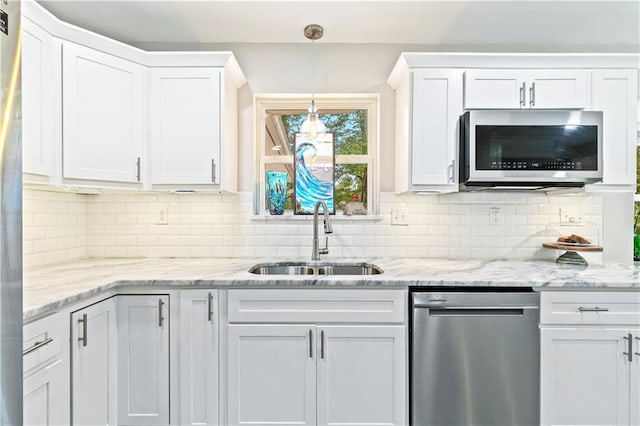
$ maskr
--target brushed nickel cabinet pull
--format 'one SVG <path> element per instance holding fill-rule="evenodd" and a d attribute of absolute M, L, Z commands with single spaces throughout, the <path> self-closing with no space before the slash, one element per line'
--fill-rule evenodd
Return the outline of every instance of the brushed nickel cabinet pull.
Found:
<path fill-rule="evenodd" d="M 535 106 L 535 83 L 534 81 L 531 85 L 529 92 L 530 96 L 530 105 L 531 107 Z"/>
<path fill-rule="evenodd" d="M 137 157 L 136 166 L 137 166 L 137 170 L 136 177 L 138 182 L 142 181 L 141 180 L 141 158 L 139 157 Z"/>
<path fill-rule="evenodd" d="M 449 169 L 449 180 L 452 184 L 454 182 L 455 172 L 455 160 L 452 160 L 452 161 L 449 166 L 448 171 Z"/>
<path fill-rule="evenodd" d="M 324 359 L 325 349 L 325 344 L 324 339 L 325 339 L 324 335 L 324 331 L 322 329 L 321 334 L 321 342 L 320 340 L 321 346 L 321 359 Z"/>
<path fill-rule="evenodd" d="M 41 348 L 42 347 L 47 345 L 53 341 L 53 337 L 50 337 L 42 341 L 36 341 L 33 346 L 23 351 L 23 356 Z"/>
<path fill-rule="evenodd" d="M 309 358 L 313 358 L 313 334 L 312 330 L 309 330 Z"/>
<path fill-rule="evenodd" d="M 208 321 L 211 322 L 212 322 L 213 316 L 213 297 L 211 293 L 208 293 Z"/>
<path fill-rule="evenodd" d="M 158 309 L 159 311 L 159 327 L 162 327 L 163 325 L 164 318 L 163 315 L 163 309 L 164 301 L 161 299 L 159 299 Z"/>
<path fill-rule="evenodd" d="M 212 159 L 211 162 L 211 179 L 212 183 L 215 183 L 216 181 L 216 168 L 215 159 Z"/>
<path fill-rule="evenodd" d="M 628 335 L 623 337 L 623 339 L 627 340 L 628 352 L 623 352 L 624 355 L 627 355 L 628 362 L 632 362 L 633 352 L 633 341 L 632 334 L 628 332 Z"/>
<path fill-rule="evenodd" d="M 520 106 L 523 107 L 525 106 L 525 92 L 526 88 L 525 86 L 525 82 L 523 82 L 519 90 L 520 100 Z"/>
<path fill-rule="evenodd" d="M 591 308 L 579 307 L 578 310 L 580 312 L 607 312 L 610 310 L 607 308 L 596 307 L 598 306 Z"/>
<path fill-rule="evenodd" d="M 82 323 L 82 336 L 78 337 L 78 341 L 82 342 L 82 346 L 85 347 L 87 346 L 87 314 L 83 314 L 81 319 L 78 319 L 78 323 Z"/>

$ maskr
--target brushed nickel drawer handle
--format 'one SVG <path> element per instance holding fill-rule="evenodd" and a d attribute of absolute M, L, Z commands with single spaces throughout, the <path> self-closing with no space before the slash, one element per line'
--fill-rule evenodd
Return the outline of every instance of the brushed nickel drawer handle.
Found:
<path fill-rule="evenodd" d="M 578 310 L 580 312 L 607 312 L 610 310 L 607 308 L 596 307 L 598 306 L 591 308 L 579 307 Z"/>
<path fill-rule="evenodd" d="M 53 339 L 54 338 L 50 337 L 42 341 L 36 341 L 33 346 L 23 351 L 23 356 L 28 354 L 43 347 L 43 346 L 47 345 L 53 341 Z"/>

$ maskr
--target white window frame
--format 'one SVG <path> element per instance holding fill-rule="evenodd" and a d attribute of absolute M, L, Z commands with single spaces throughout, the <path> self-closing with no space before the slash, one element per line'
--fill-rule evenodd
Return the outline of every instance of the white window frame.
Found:
<path fill-rule="evenodd" d="M 379 94 L 315 94 L 316 107 L 321 111 L 331 109 L 362 109 L 367 110 L 367 155 L 336 155 L 336 164 L 367 164 L 367 207 L 369 215 L 376 215 L 379 211 L 379 171 L 377 166 L 379 155 Z M 264 150 L 266 135 L 266 111 L 271 110 L 299 110 L 306 111 L 310 105 L 311 95 L 305 94 L 255 94 L 254 99 L 254 181 L 256 185 L 254 192 L 254 215 L 269 216 L 265 208 L 265 173 L 267 164 L 293 164 L 293 156 L 270 156 L 265 154 Z M 284 217 L 292 217 L 292 212 L 285 212 Z M 342 215 L 342 211 L 336 207 L 336 215 Z"/>

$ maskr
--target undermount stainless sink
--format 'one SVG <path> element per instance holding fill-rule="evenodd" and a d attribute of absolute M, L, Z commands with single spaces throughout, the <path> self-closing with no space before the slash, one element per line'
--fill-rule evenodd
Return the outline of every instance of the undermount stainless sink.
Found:
<path fill-rule="evenodd" d="M 276 263 L 263 263 L 252 266 L 249 270 L 250 273 L 264 275 L 375 275 L 383 273 L 382 269 L 376 265 L 365 263 L 344 263 L 322 262 L 278 262 Z"/>

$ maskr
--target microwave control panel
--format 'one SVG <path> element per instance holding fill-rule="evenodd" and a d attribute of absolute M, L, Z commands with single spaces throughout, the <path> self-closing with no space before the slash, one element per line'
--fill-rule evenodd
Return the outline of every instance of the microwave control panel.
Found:
<path fill-rule="evenodd" d="M 547 161 L 525 160 L 504 160 L 502 161 L 492 161 L 491 163 L 490 170 L 583 170 L 582 162 L 578 161 Z"/>

